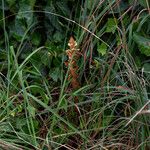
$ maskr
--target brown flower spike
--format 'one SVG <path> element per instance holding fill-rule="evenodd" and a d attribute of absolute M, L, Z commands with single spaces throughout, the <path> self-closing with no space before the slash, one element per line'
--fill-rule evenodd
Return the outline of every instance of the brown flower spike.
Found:
<path fill-rule="evenodd" d="M 78 53 L 79 49 L 77 49 L 77 43 L 72 36 L 71 38 L 70 36 L 69 42 L 68 44 L 69 48 L 70 49 L 66 50 L 66 53 L 68 57 L 67 63 L 66 61 L 65 64 L 68 68 L 69 70 L 68 80 L 71 80 L 71 85 L 73 89 L 78 89 L 80 86 L 78 79 L 79 75 L 78 74 L 78 70 L 79 68 L 77 62 L 80 56 L 79 51 Z"/>

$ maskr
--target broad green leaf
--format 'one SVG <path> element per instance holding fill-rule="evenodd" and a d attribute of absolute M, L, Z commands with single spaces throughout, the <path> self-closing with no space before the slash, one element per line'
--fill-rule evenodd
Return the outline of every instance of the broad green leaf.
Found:
<path fill-rule="evenodd" d="M 16 3 L 16 0 L 6 0 L 7 4 L 8 2 L 9 7 L 10 7 Z"/>
<path fill-rule="evenodd" d="M 114 34 L 117 28 L 117 20 L 113 18 L 109 18 L 106 24 L 107 25 L 106 32 L 110 33 L 110 32 Z"/>
<path fill-rule="evenodd" d="M 150 63 L 145 63 L 143 67 L 144 67 L 144 71 L 149 72 L 150 75 Z"/>
<path fill-rule="evenodd" d="M 63 34 L 59 32 L 57 32 L 53 35 L 53 39 L 56 41 L 54 42 L 61 42 L 63 39 Z"/>
<path fill-rule="evenodd" d="M 24 24 L 25 22 L 28 26 L 29 27 L 33 22 L 33 10 L 34 2 L 32 3 L 25 1 L 24 1 L 20 3 L 20 6 L 19 11 L 16 17 L 16 19 L 24 21 L 25 19 L 25 21 Z"/>
<path fill-rule="evenodd" d="M 107 47 L 106 44 L 102 43 L 98 48 L 98 52 L 103 56 L 105 55 L 107 51 Z"/>
<path fill-rule="evenodd" d="M 50 65 L 50 58 L 48 53 L 46 52 L 42 54 L 41 52 L 42 55 L 41 58 L 41 61 L 45 66 Z"/>
<path fill-rule="evenodd" d="M 38 32 L 34 32 L 32 36 L 32 43 L 37 46 L 40 44 L 41 40 L 41 36 Z"/>
<path fill-rule="evenodd" d="M 11 111 L 10 114 L 11 116 L 15 117 L 16 113 L 15 111 Z"/>
<path fill-rule="evenodd" d="M 32 7 L 32 10 L 36 2 L 36 0 L 28 0 L 29 5 Z"/>
<path fill-rule="evenodd" d="M 56 83 L 60 77 L 60 69 L 59 68 L 55 68 L 51 71 L 50 72 L 50 76 Z"/>
<path fill-rule="evenodd" d="M 96 59 L 94 59 L 90 67 L 92 70 L 93 67 L 100 68 L 100 62 Z"/>
<path fill-rule="evenodd" d="M 26 28 L 24 24 L 23 25 L 21 21 L 16 19 L 14 23 L 13 21 L 12 25 L 11 23 L 9 27 L 10 29 L 10 33 L 14 39 L 15 38 L 19 43 L 21 41 L 24 34 L 26 30 Z M 27 38 L 27 37 L 28 36 L 24 37 Z"/>
<path fill-rule="evenodd" d="M 45 14 L 47 19 L 46 18 L 47 22 L 48 22 L 50 23 L 46 24 L 47 31 L 49 32 L 53 32 L 54 29 L 56 29 L 60 31 L 61 30 L 61 26 L 59 22 L 58 23 L 58 18 L 54 15 Z M 56 6 L 52 5 L 50 6 L 46 6 L 45 11 L 50 12 L 56 12 L 55 7 Z"/>
<path fill-rule="evenodd" d="M 33 123 L 35 130 L 38 130 L 39 126 L 39 124 L 38 120 L 34 119 L 33 122 Z"/>
<path fill-rule="evenodd" d="M 32 117 L 35 118 L 35 111 L 36 111 L 34 107 L 30 105 L 28 105 L 27 109 Z"/>
<path fill-rule="evenodd" d="M 90 10 L 92 7 L 93 2 L 91 0 L 87 0 L 87 8 Z"/>
<path fill-rule="evenodd" d="M 147 56 L 150 56 L 150 38 L 145 37 L 140 35 L 136 33 L 133 33 L 133 39 L 138 46 L 139 49 L 141 53 Z"/>
<path fill-rule="evenodd" d="M 23 108 L 22 109 L 22 105 L 18 105 L 17 107 L 17 111 L 18 113 L 22 112 Z"/>

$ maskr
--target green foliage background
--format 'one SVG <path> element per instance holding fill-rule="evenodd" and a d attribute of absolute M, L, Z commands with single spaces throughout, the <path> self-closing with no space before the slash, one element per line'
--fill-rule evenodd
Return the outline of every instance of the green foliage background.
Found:
<path fill-rule="evenodd" d="M 102 1 L 96 0 L 0 0 L 0 95 L 1 99 L 0 116 L 1 121 L 0 126 L 0 139 L 17 144 L 24 149 L 38 148 L 40 149 L 57 148 L 61 145 L 71 143 L 70 140 L 74 141 L 78 144 L 82 143 L 81 149 L 92 147 L 96 142 L 106 137 L 106 141 L 104 141 L 108 147 L 114 142 L 124 144 L 124 141 L 119 141 L 130 134 L 132 135 L 127 141 L 133 140 L 129 144 L 133 149 L 138 147 L 137 143 L 145 147 L 148 145 L 147 138 L 150 132 L 148 123 L 149 117 L 145 116 L 144 117 L 138 116 L 136 121 L 134 122 L 132 116 L 145 105 L 146 101 L 149 97 L 150 61 L 150 26 L 149 3 L 145 0 L 122 0 L 119 2 L 115 0 L 106 0 Z M 67 58 L 65 51 L 68 47 L 67 44 L 70 36 L 74 36 L 78 44 L 82 57 L 79 63 L 79 79 L 82 84 L 80 89 L 73 91 L 69 90 L 69 85 L 67 69 L 64 64 Z M 77 116 L 74 110 L 75 105 L 81 110 L 81 117 Z M 80 99 L 79 104 L 75 104 L 71 101 L 76 95 Z M 127 127 L 126 126 L 129 116 L 133 123 Z M 139 141 L 132 145 L 135 141 Z"/>
<path fill-rule="evenodd" d="M 75 24 L 63 18 L 64 17 L 78 22 L 82 24 L 90 23 L 89 30 L 92 30 L 94 23 L 88 21 L 88 17 L 95 6 L 96 5 L 96 1 L 92 3 L 90 0 L 85 1 L 65 0 L 62 1 L 58 0 L 45 0 L 41 1 L 35 0 L 22 0 L 18 1 L 14 0 L 7 0 L 0 2 L 0 9 L 1 7 L 0 15 L 3 19 L 3 10 L 5 20 L 1 20 L 0 25 L 0 29 L 1 33 L 0 40 L 1 53 L 5 56 L 6 40 L 4 36 L 5 35 L 3 31 L 4 29 L 3 21 L 5 21 L 7 39 L 9 39 L 9 46 L 13 45 L 15 50 L 21 42 L 22 44 L 21 48 L 18 50 L 17 55 L 18 59 L 24 59 L 34 49 L 38 47 L 43 45 L 47 47 L 50 53 L 62 53 L 64 46 L 64 41 L 68 39 L 70 35 L 74 35 L 79 41 L 82 31 Z M 130 12 L 125 14 L 123 21 L 124 26 L 126 31 L 126 35 L 129 36 L 128 41 L 128 45 L 132 54 L 136 56 L 135 60 L 136 60 L 138 66 L 141 67 L 145 64 L 142 64 L 147 60 L 150 55 L 149 42 L 150 29 L 149 24 L 150 16 L 145 12 L 141 13 L 141 16 L 137 16 L 141 9 L 148 7 L 145 0 L 141 0 L 136 3 L 132 0 L 122 1 L 121 2 L 118 8 L 113 9 L 113 13 L 110 12 L 103 20 L 96 32 L 98 36 L 99 28 L 103 28 L 105 33 L 101 38 L 109 45 L 115 36 L 117 41 L 119 37 L 117 30 L 117 25 L 118 27 L 122 24 L 114 20 L 114 16 L 118 17 L 119 13 L 125 12 L 130 6 L 134 5 L 134 12 Z M 46 52 L 41 52 L 40 56 L 42 56 L 40 62 L 46 67 L 50 67 L 50 61 Z M 100 53 L 104 54 L 107 48 L 102 43 L 102 50 L 100 43 L 97 49 L 101 49 Z M 108 3 L 107 0 L 99 9 L 100 12 Z M 82 10 L 86 5 L 86 16 L 84 13 L 81 17 Z M 58 64 L 59 66 L 60 62 L 59 59 L 56 59 L 54 65 Z M 34 60 L 39 62 L 39 56 L 37 56 L 37 61 L 34 57 Z M 110 38 L 107 39 L 108 33 Z M 137 20 L 136 17 L 140 17 Z M 98 17 L 98 14 L 95 15 Z M 2 2 L 4 2 L 3 6 Z"/>

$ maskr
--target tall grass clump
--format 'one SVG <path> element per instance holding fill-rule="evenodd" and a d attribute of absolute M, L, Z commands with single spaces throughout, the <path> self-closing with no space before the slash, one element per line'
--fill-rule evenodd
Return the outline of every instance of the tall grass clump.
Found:
<path fill-rule="evenodd" d="M 19 4 L 21 8 L 18 13 L 13 2 L 6 7 L 7 3 L 2 0 L 2 17 L 0 24 L 3 28 L 3 36 L 4 41 L 1 42 L 0 53 L 1 53 L 0 66 L 1 71 L 0 76 L 0 149 L 28 150 L 32 149 L 41 150 L 61 149 L 74 150 L 99 150 L 116 150 L 145 150 L 150 149 L 150 100 L 150 96 L 149 92 L 150 88 L 149 51 L 149 23 L 150 19 L 149 14 L 149 2 L 145 0 L 138 2 L 136 0 L 130 1 L 107 0 L 95 1 L 90 0 L 73 2 L 70 1 L 62 3 L 52 1 L 38 3 L 37 1 L 27 4 Z M 77 45 L 73 47 L 75 52 L 78 48 L 79 57 L 75 57 L 74 53 L 69 61 L 65 50 L 72 50 L 67 46 L 70 36 L 73 36 Z M 71 75 L 71 67 L 74 69 L 79 83 L 78 87 L 74 88 Z M 18 31 L 14 33 L 14 26 L 8 24 L 10 18 L 15 20 Z M 6 9 L 8 7 L 12 8 L 10 12 Z M 77 67 L 70 66 L 75 63 Z M 74 8 L 71 4 L 75 4 Z M 67 61 L 68 65 L 65 65 Z"/>

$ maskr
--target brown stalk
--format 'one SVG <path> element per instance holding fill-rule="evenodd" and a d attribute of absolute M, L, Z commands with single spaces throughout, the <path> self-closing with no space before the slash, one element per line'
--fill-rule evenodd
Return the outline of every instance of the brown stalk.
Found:
<path fill-rule="evenodd" d="M 71 80 L 71 86 L 73 90 L 75 90 L 79 88 L 80 86 L 79 79 L 79 75 L 78 73 L 79 67 L 77 63 L 77 61 L 78 61 L 81 54 L 79 53 L 79 49 L 77 49 L 77 44 L 73 37 L 70 37 L 68 44 L 69 48 L 70 49 L 66 50 L 66 53 L 68 57 L 68 60 L 65 62 L 66 68 L 67 66 L 69 71 L 68 76 L 68 80 Z M 79 102 L 78 101 L 78 97 L 75 97 L 75 103 Z"/>

